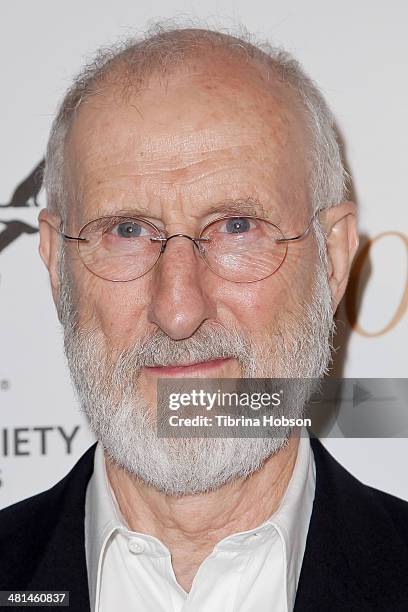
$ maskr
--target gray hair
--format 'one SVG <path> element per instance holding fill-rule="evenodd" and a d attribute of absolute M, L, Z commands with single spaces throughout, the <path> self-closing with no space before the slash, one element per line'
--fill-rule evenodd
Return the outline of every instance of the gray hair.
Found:
<path fill-rule="evenodd" d="M 91 62 L 86 65 L 76 77 L 63 99 L 53 123 L 47 148 L 44 181 L 47 194 L 47 207 L 52 212 L 58 213 L 65 223 L 68 211 L 64 174 L 64 147 L 67 135 L 79 108 L 86 99 L 101 90 L 105 82 L 116 83 L 124 94 L 131 87 L 138 86 L 153 73 L 167 74 L 184 60 L 213 50 L 226 53 L 243 61 L 272 70 L 278 78 L 295 92 L 304 108 L 306 121 L 310 131 L 312 168 L 310 190 L 310 198 L 314 212 L 341 202 L 347 195 L 348 175 L 344 167 L 333 116 L 317 86 L 305 73 L 302 67 L 289 53 L 266 42 L 254 42 L 246 31 L 238 37 L 221 31 L 196 28 L 170 28 L 159 24 L 148 30 L 143 38 L 131 38 L 108 48 L 99 49 Z M 319 251 L 322 246 L 320 237 Z"/>

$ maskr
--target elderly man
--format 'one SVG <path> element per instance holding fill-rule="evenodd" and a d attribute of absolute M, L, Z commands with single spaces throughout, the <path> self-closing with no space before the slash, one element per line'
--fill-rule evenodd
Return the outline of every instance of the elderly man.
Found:
<path fill-rule="evenodd" d="M 157 381 L 162 378 L 320 378 L 328 371 L 334 313 L 343 295 L 358 242 L 355 205 L 344 197 L 346 177 L 330 113 L 317 88 L 288 54 L 218 32 L 196 29 L 162 30 L 103 53 L 79 75 L 65 97 L 52 128 L 46 162 L 47 209 L 40 212 L 40 253 L 49 271 L 53 295 L 64 331 L 66 353 L 74 385 L 98 441 L 55 488 L 0 512 L 0 589 L 70 591 L 70 610 L 265 612 L 275 610 L 408 610 L 408 504 L 362 484 L 345 471 L 318 442 L 289 428 L 286 435 L 257 438 L 158 437 L 156 427 Z M 293 416 L 302 416 L 305 403 L 298 398 L 286 410 Z"/>

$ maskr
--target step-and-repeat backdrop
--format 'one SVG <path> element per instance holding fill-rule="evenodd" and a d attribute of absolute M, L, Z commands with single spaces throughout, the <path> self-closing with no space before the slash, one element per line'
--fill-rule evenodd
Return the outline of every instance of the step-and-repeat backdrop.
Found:
<path fill-rule="evenodd" d="M 137 3 L 127 0 L 60 3 L 44 0 L 39 3 L 14 2 L 3 8 L 0 24 L 1 89 L 0 104 L 0 434 L 0 508 L 49 487 L 64 475 L 93 440 L 70 385 L 62 349 L 62 337 L 52 301 L 47 274 L 38 254 L 38 211 L 46 204 L 39 179 L 46 141 L 55 108 L 73 74 L 97 47 L 129 34 L 142 31 L 150 20 L 172 18 L 206 18 L 211 26 L 233 27 L 237 22 L 293 52 L 319 84 L 334 111 L 344 142 L 347 162 L 354 179 L 354 194 L 360 210 L 361 247 L 350 285 L 338 315 L 339 341 L 344 347 L 336 357 L 336 366 L 346 377 L 385 378 L 407 378 L 408 286 L 407 282 L 408 230 L 407 172 L 408 40 L 406 33 L 408 6 L 401 0 L 388 4 L 380 1 L 342 2 L 274 0 L 185 2 L 178 0 Z M 363 481 L 408 499 L 408 479 L 406 471 L 408 439 L 397 434 L 393 438 L 373 439 L 326 438 L 324 443 L 342 463 Z M 393 380 L 389 380 L 385 395 L 392 393 Z"/>

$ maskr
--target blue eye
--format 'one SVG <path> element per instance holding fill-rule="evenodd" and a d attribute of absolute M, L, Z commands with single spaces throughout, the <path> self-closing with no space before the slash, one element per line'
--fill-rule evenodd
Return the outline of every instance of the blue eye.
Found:
<path fill-rule="evenodd" d="M 226 229 L 228 233 L 243 233 L 247 232 L 250 228 L 250 220 L 247 218 L 234 217 L 227 220 L 225 226 L 226 224 Z"/>
<path fill-rule="evenodd" d="M 141 224 L 134 221 L 127 221 L 120 223 L 116 224 L 112 231 L 116 234 L 121 237 L 128 238 L 139 237 L 142 233 L 144 229 Z"/>

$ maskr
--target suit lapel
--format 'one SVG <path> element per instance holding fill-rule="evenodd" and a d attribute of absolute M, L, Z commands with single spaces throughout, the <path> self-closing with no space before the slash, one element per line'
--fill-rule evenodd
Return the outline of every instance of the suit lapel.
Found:
<path fill-rule="evenodd" d="M 96 445 L 93 445 L 80 459 L 71 472 L 52 489 L 3 511 L 2 528 L 0 535 L 0 590 L 42 590 L 70 591 L 70 612 L 86 612 L 90 610 L 84 539 L 85 494 L 88 482 L 93 470 L 93 458 Z M 19 528 L 24 524 L 24 534 Z M 8 546 L 8 539 L 12 540 Z"/>
<path fill-rule="evenodd" d="M 317 439 L 311 437 L 311 442 L 316 464 L 316 492 L 296 598 L 294 612 L 326 610 L 335 611 L 387 611 L 408 608 L 408 593 L 407 580 L 408 564 L 407 553 L 404 549 L 387 512 L 379 501 L 379 493 L 362 484 L 344 469 L 325 449 Z"/>

